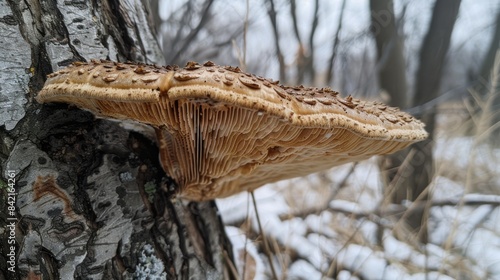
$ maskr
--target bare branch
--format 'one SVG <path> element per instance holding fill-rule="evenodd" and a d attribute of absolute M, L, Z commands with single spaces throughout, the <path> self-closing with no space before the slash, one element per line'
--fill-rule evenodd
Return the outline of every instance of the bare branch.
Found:
<path fill-rule="evenodd" d="M 190 45 L 199 32 L 204 26 L 209 18 L 210 13 L 209 12 L 211 7 L 214 2 L 214 0 L 207 0 L 205 3 L 205 7 L 204 7 L 202 16 L 197 26 L 191 30 L 191 31 L 188 36 L 184 39 L 183 44 L 177 51 L 169 60 L 169 63 L 173 63 L 177 61 L 177 60 L 183 51 L 184 52 L 186 48 Z"/>
<path fill-rule="evenodd" d="M 342 29 L 342 22 L 345 9 L 346 1 L 347 0 L 343 0 L 337 25 L 338 26 L 337 30 L 335 34 L 334 42 L 331 55 L 329 61 L 327 72 L 327 84 L 331 84 L 334 79 L 333 70 L 335 62 L 335 60 L 340 40 L 340 33 Z"/>
<path fill-rule="evenodd" d="M 315 0 L 315 6 L 313 20 L 311 27 L 311 29 L 309 39 L 309 54 L 306 66 L 307 72 L 309 73 L 311 82 L 314 82 L 315 76 L 316 74 L 314 66 L 314 37 L 318 26 L 319 20 L 318 14 L 319 8 L 319 0 Z"/>
<path fill-rule="evenodd" d="M 291 11 L 290 11 L 292 18 L 292 22 L 295 36 L 297 40 L 298 46 L 297 55 L 296 53 L 297 78 L 296 76 L 297 83 L 302 83 L 304 78 L 304 67 L 306 63 L 305 60 L 306 60 L 305 55 L 305 51 L 298 27 L 298 22 L 296 12 L 296 2 L 295 0 L 291 0 L 290 5 Z"/>
<path fill-rule="evenodd" d="M 279 79 L 284 83 L 286 82 L 286 78 L 285 65 L 284 58 L 280 47 L 279 40 L 280 36 L 279 35 L 276 16 L 277 14 L 275 9 L 274 0 L 270 0 L 266 3 L 268 3 L 268 15 L 271 22 L 272 27 L 274 36 L 275 38 L 275 43 L 276 55 L 278 59 L 279 65 Z"/>

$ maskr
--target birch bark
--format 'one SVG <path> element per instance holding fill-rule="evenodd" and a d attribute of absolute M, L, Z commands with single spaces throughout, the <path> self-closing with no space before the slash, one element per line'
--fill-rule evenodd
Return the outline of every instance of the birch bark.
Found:
<path fill-rule="evenodd" d="M 89 113 L 63 104 L 39 105 L 33 98 L 41 88 L 47 74 L 73 62 L 94 58 L 162 64 L 163 58 L 152 30 L 151 17 L 140 0 L 81 1 L 0 0 L 0 64 L 2 71 L 0 78 L 0 154 L 2 175 L 0 179 L 0 251 L 6 254 L 0 255 L 0 279 L 140 279 L 149 275 L 153 279 L 215 279 L 228 278 L 225 256 L 231 256 L 231 246 L 226 237 L 215 203 L 189 203 L 170 200 L 162 189 L 171 188 L 175 183 L 165 177 L 158 161 L 158 151 L 154 141 L 140 133 L 128 130 L 120 123 L 96 118 Z M 15 267 L 9 270 L 9 235 L 13 232 L 15 239 Z M 9 211 L 8 197 L 12 186 L 15 190 L 15 211 Z M 15 220 L 15 230 L 10 232 L 8 224 Z M 9 174 L 15 174 L 15 181 L 9 179 Z"/>

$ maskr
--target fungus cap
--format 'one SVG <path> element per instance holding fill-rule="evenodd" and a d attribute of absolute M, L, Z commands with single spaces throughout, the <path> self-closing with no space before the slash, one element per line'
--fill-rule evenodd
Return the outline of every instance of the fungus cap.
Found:
<path fill-rule="evenodd" d="M 179 184 L 178 196 L 188 199 L 201 201 L 228 196 L 245 190 L 249 191 L 271 182 L 305 175 L 342 164 L 361 160 L 377 155 L 393 153 L 426 138 L 427 134 L 422 123 L 406 113 L 378 102 L 361 101 L 350 96 L 343 98 L 336 92 L 328 88 L 285 87 L 274 81 L 240 71 L 239 68 L 218 66 L 210 62 L 201 65 L 190 61 L 184 68 L 93 60 L 89 63 L 78 63 L 49 75 L 47 81 L 37 97 L 38 102 L 66 102 L 90 111 L 97 115 L 110 118 L 135 120 L 156 127 L 160 153 L 160 160 L 165 172 Z"/>

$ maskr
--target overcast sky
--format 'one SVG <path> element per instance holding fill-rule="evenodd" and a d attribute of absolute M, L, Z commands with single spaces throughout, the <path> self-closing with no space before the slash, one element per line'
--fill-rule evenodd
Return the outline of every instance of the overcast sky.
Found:
<path fill-rule="evenodd" d="M 479 64 L 484 51 L 488 45 L 493 29 L 493 25 L 496 13 L 500 7 L 499 0 L 463 0 L 452 38 L 452 51 L 458 48 L 472 49 L 475 56 L 471 62 Z M 348 46 L 350 52 L 373 52 L 369 55 L 375 55 L 373 46 L 367 48 L 367 44 L 374 44 L 370 36 L 366 36 L 370 22 L 369 5 L 369 0 L 348 0 L 346 5 L 341 36 L 342 42 Z M 396 16 L 400 16 L 403 5 L 407 3 L 404 31 L 406 52 L 410 59 L 418 53 L 423 36 L 427 30 L 435 0 L 421 0 L 417 1 L 403 0 L 395 0 L 395 6 Z M 265 55 L 270 56 L 274 53 L 274 40 L 264 0 L 250 0 L 250 8 L 249 17 L 251 24 L 247 34 L 247 61 L 262 59 Z M 320 72 L 326 68 L 328 58 L 330 54 L 334 35 L 336 31 L 339 13 L 342 0 L 320 0 L 320 20 L 314 41 L 316 54 L 315 65 Z M 288 1 L 282 0 L 275 0 L 278 17 L 278 23 L 281 39 L 280 43 L 284 53 L 287 64 L 293 64 L 297 47 L 292 27 Z M 246 12 L 246 1 L 217 0 L 212 8 L 213 12 L 222 25 L 243 25 Z M 303 40 L 307 41 L 311 24 L 314 6 L 314 0 L 297 0 L 299 29 Z M 160 15 L 165 19 L 173 11 L 187 0 L 163 0 L 160 6 Z M 269 63 L 265 75 L 277 78 L 277 63 Z"/>

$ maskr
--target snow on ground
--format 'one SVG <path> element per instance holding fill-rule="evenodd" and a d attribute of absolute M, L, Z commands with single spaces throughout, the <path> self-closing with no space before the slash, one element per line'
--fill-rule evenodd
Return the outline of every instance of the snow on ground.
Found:
<path fill-rule="evenodd" d="M 371 159 L 354 165 L 344 165 L 323 173 L 271 184 L 258 189 L 254 192 L 263 229 L 271 246 L 279 251 L 274 257 L 273 263 L 279 276 L 288 279 L 434 279 L 445 280 L 460 277 L 464 279 L 500 279 L 500 192 L 493 194 L 475 193 L 474 184 L 438 174 L 431 183 L 434 205 L 430 210 L 428 223 L 429 243 L 423 244 L 402 238 L 397 218 L 381 214 L 382 186 L 376 159 Z M 245 263 L 255 274 L 254 279 L 269 279 L 271 275 L 269 263 L 263 249 L 260 232 L 250 194 L 244 193 L 217 202 L 229 236 L 233 243 L 237 269 L 241 272 Z M 436 141 L 437 162 L 453 163 L 453 168 L 458 168 L 461 174 L 478 174 L 467 170 L 475 167 L 482 168 L 484 172 L 497 177 L 487 182 L 497 183 L 493 189 L 500 189 L 500 150 L 488 151 L 486 146 L 476 145 L 473 139 L 463 137 Z M 402 206 L 394 205 L 395 209 L 412 206 L 411 201 Z M 253 262 L 244 262 L 243 255 L 251 256 Z M 337 189 L 345 181 L 345 188 Z"/>
<path fill-rule="evenodd" d="M 298 260 L 291 265 L 288 272 L 288 276 L 292 279 L 321 279 L 322 277 L 322 273 L 317 270 L 308 262 L 304 260 Z"/>

